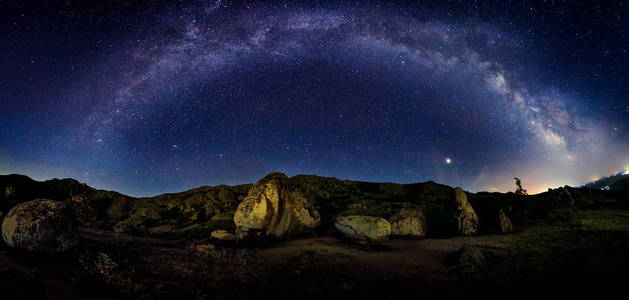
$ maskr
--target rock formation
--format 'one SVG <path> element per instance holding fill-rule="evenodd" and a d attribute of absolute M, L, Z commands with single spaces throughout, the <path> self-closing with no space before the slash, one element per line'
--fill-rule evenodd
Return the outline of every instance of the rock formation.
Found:
<path fill-rule="evenodd" d="M 512 224 L 509 218 L 504 212 L 503 210 L 500 210 L 498 216 L 498 228 L 500 233 L 504 234 L 512 232 L 513 230 Z"/>
<path fill-rule="evenodd" d="M 356 240 L 373 241 L 387 240 L 392 233 L 391 224 L 386 219 L 378 217 L 352 215 L 354 216 L 342 216 L 337 218 L 334 224 L 335 228 L 345 236 L 345 237 Z"/>
<path fill-rule="evenodd" d="M 456 210 L 455 215 L 457 226 L 457 230 L 460 235 L 468 236 L 475 235 L 478 229 L 479 224 L 478 221 L 478 216 L 469 202 L 465 193 L 461 188 L 454 188 L 454 198 Z"/>
<path fill-rule="evenodd" d="M 205 186 L 180 193 L 168 194 L 145 198 L 117 198 L 109 204 L 106 214 L 111 219 L 114 231 L 144 235 L 175 238 L 206 237 L 214 230 L 219 229 L 234 230 L 233 216 L 240 198 L 245 196 L 251 185 L 226 186 L 222 185 L 213 187 Z"/>
<path fill-rule="evenodd" d="M 38 251 L 51 253 L 62 252 L 78 244 L 78 235 L 74 220 L 73 220 L 68 206 L 62 202 L 45 199 L 38 199 L 22 203 L 16 206 L 7 214 L 2 223 L 2 235 L 4 240 L 9 246 L 26 249 L 32 251 Z"/>
<path fill-rule="evenodd" d="M 422 210 L 418 209 L 407 208 L 403 208 L 402 210 L 392 217 L 390 221 L 391 225 L 391 235 L 400 237 L 415 238 L 424 237 L 426 234 L 426 229 L 427 225 L 426 218 Z"/>
<path fill-rule="evenodd" d="M 267 176 L 258 182 L 252 187 L 247 195 L 238 206 L 234 216 L 234 221 L 240 236 L 248 232 L 260 232 L 265 236 L 279 238 L 297 235 L 312 231 L 315 228 L 320 225 L 320 217 L 318 212 L 310 201 L 300 193 L 296 191 L 291 191 L 287 186 L 288 178 L 283 174 L 275 173 Z"/>

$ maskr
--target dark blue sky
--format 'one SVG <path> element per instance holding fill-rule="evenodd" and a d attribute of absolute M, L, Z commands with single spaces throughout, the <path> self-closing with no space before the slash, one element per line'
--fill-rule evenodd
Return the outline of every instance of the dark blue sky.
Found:
<path fill-rule="evenodd" d="M 411 182 L 432 180 L 473 190 L 510 190 L 513 176 L 519 176 L 533 193 L 564 184 L 576 185 L 629 167 L 629 67 L 627 35 L 629 8 L 623 1 L 464 1 L 370 2 L 291 1 L 266 3 L 233 1 L 77 1 L 45 3 L 9 1 L 0 6 L 0 174 L 23 173 L 38 179 L 72 177 L 99 188 L 112 189 L 133 195 L 150 195 L 206 185 L 253 182 L 272 171 L 330 176 L 353 180 Z"/>

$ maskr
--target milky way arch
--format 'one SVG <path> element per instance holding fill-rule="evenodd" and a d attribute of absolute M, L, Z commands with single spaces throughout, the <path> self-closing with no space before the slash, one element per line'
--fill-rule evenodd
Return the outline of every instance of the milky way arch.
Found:
<path fill-rule="evenodd" d="M 121 171 L 131 163 L 140 177 L 147 170 L 160 170 L 159 174 L 180 174 L 176 176 L 146 176 L 143 185 L 162 184 L 175 180 L 171 187 L 190 186 L 201 183 L 219 183 L 207 178 L 226 178 L 227 183 L 252 179 L 268 171 L 276 170 L 292 173 L 308 173 L 368 180 L 415 181 L 432 179 L 473 189 L 504 188 L 503 182 L 493 182 L 495 176 L 513 177 L 503 169 L 548 165 L 576 167 L 575 162 L 596 152 L 590 145 L 604 143 L 593 121 L 580 115 L 578 105 L 561 91 L 534 80 L 536 74 L 527 74 L 527 64 L 536 62 L 528 54 L 530 50 L 517 38 L 489 24 L 450 24 L 408 16 L 398 11 L 381 9 L 335 9 L 251 10 L 244 13 L 219 13 L 220 6 L 191 8 L 181 15 L 163 17 L 157 26 L 143 28 L 144 38 L 125 42 L 88 73 L 70 97 L 69 115 L 83 107 L 72 135 L 82 143 L 71 146 L 74 151 L 87 153 L 91 165 L 118 164 Z M 233 168 L 251 168 L 247 175 L 235 175 Z M 454 159 L 452 166 L 441 163 L 446 157 Z M 119 152 L 138 153 L 129 157 L 122 157 Z M 335 68 L 340 73 L 333 83 L 328 77 L 334 78 Z M 264 75 L 282 77 L 274 82 Z M 265 92 L 265 87 L 279 92 Z"/>

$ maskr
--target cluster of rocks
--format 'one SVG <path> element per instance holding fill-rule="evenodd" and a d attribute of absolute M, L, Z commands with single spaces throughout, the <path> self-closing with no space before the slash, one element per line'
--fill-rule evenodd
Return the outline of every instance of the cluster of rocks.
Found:
<path fill-rule="evenodd" d="M 254 185 L 244 199 L 239 205 L 234 216 L 234 222 L 236 226 L 236 236 L 241 239 L 266 237 L 281 238 L 305 234 L 314 230 L 321 224 L 320 217 L 314 203 L 298 191 L 291 191 L 287 183 L 288 179 L 284 174 L 273 174 L 266 177 Z M 333 224 L 337 231 L 347 238 L 355 240 L 372 241 L 386 240 L 392 237 L 411 238 L 421 238 L 426 236 L 428 232 L 428 220 L 431 216 L 427 215 L 421 208 L 403 208 L 387 219 L 382 217 L 365 215 L 345 215 L 341 212 L 335 219 Z M 450 214 L 450 223 L 458 235 L 471 236 L 477 233 L 479 226 L 479 219 L 462 188 L 451 189 L 451 203 L 445 207 L 452 207 Z M 504 228 L 501 232 L 506 233 L 512 230 L 511 222 L 503 211 L 498 217 L 498 221 Z"/>
<path fill-rule="evenodd" d="M 385 240 L 391 237 L 412 238 L 421 238 L 426 236 L 428 231 L 428 217 L 421 209 L 403 208 L 388 220 L 382 217 L 364 216 L 359 215 L 341 216 L 336 219 L 334 225 L 337 230 L 345 237 L 356 240 L 373 241 Z M 478 218 L 472 206 L 467 200 L 465 193 L 459 188 L 453 189 L 453 205 L 455 208 L 452 212 L 452 221 L 456 228 L 456 232 L 460 235 L 467 236 L 471 236 L 477 233 L 479 223 Z"/>
<path fill-rule="evenodd" d="M 333 198 L 313 198 L 312 189 L 304 188 L 303 177 L 295 180 L 279 173 L 272 173 L 253 185 L 240 187 L 247 188 L 247 193 L 237 197 L 238 189 L 229 187 L 209 188 L 187 191 L 181 208 L 168 206 L 161 208 L 160 203 L 176 205 L 179 198 L 169 202 L 170 195 L 158 196 L 152 203 L 149 198 L 139 199 L 135 202 L 116 200 L 109 205 L 106 212 L 115 221 L 111 226 L 112 230 L 120 232 L 136 230 L 145 224 L 154 223 L 158 225 L 150 228 L 150 232 L 173 232 L 173 223 L 160 223 L 160 218 L 175 220 L 166 213 L 176 210 L 184 210 L 184 214 L 178 217 L 186 220 L 176 221 L 188 227 L 187 220 L 217 224 L 230 223 L 230 227 L 215 227 L 206 233 L 204 237 L 217 241 L 229 242 L 260 239 L 282 239 L 311 233 L 323 223 L 319 208 L 327 205 L 324 216 L 332 220 L 325 226 L 333 226 L 340 234 L 349 239 L 367 241 L 379 241 L 391 238 L 423 238 L 438 230 L 429 226 L 436 218 L 448 228 L 449 235 L 473 236 L 479 232 L 479 218 L 463 189 L 443 186 L 434 189 L 434 185 L 427 185 L 435 196 L 433 203 L 442 209 L 437 214 L 424 207 L 409 205 L 389 211 L 388 215 L 374 215 L 355 213 L 355 200 L 335 203 Z M 77 226 L 94 227 L 99 222 L 98 213 L 86 197 L 73 195 L 62 201 L 41 198 L 18 204 L 9 211 L 2 223 L 2 236 L 7 245 L 34 251 L 55 253 L 64 251 L 76 245 L 79 241 Z M 501 210 L 493 219 L 501 233 L 512 232 L 512 224 L 505 211 Z M 224 208 L 216 208 L 217 202 L 203 203 L 204 197 L 224 199 Z M 356 183 L 336 181 L 337 188 L 356 188 Z M 14 195 L 14 190 L 6 189 L 5 194 Z M 230 212 L 229 206 L 234 205 L 237 200 L 237 207 Z M 328 208 L 336 204 L 338 209 L 332 211 Z M 392 184 L 384 186 L 388 189 L 395 188 Z M 123 213 L 125 207 L 131 213 Z M 193 223 L 191 227 L 204 225 Z M 198 206 L 202 212 L 195 211 Z"/>

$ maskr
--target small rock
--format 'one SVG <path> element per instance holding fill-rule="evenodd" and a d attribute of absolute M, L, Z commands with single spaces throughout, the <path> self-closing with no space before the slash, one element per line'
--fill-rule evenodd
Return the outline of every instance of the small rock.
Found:
<path fill-rule="evenodd" d="M 52 253 L 62 252 L 78 244 L 78 232 L 70 211 L 67 205 L 62 202 L 45 199 L 38 199 L 22 203 L 16 206 L 7 214 L 2 223 L 2 236 L 8 246 L 19 248 L 23 248 L 32 251 L 38 251 Z"/>
<path fill-rule="evenodd" d="M 211 232 L 211 237 L 216 239 L 224 241 L 228 241 L 235 240 L 236 238 L 236 236 L 232 233 L 228 231 L 224 230 L 215 230 Z"/>
<path fill-rule="evenodd" d="M 198 252 L 206 255 L 210 255 L 214 253 L 216 249 L 216 248 L 214 245 L 210 244 L 196 244 L 198 245 L 194 245 L 194 250 Z"/>
<path fill-rule="evenodd" d="M 375 241 L 384 240 L 388 239 L 391 234 L 391 224 L 385 219 L 378 217 L 353 215 L 355 216 L 344 216 L 336 218 L 334 225 L 337 230 L 342 233 L 345 237 L 356 240 Z"/>
<path fill-rule="evenodd" d="M 451 266 L 451 270 L 470 275 L 478 273 L 483 270 L 494 257 L 493 253 L 475 246 L 463 246 L 448 257 L 446 263 Z"/>
<path fill-rule="evenodd" d="M 7 200 L 8 200 L 15 194 L 16 190 L 14 186 L 12 185 L 8 185 L 5 187 L 4 194 L 4 199 Z"/>
<path fill-rule="evenodd" d="M 107 276 L 113 273 L 118 268 L 118 264 L 114 261 L 105 253 L 99 253 L 96 260 L 95 259 L 95 264 L 98 270 L 102 275 Z"/>

